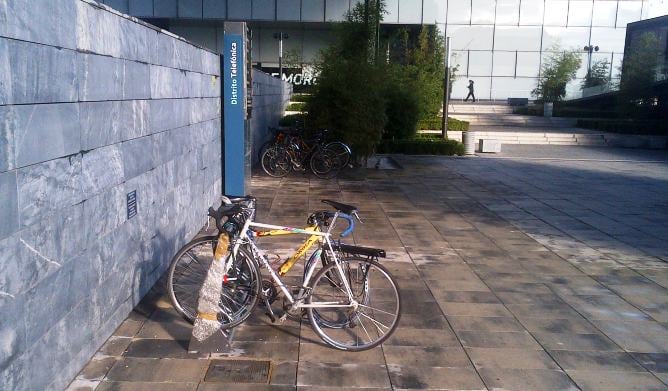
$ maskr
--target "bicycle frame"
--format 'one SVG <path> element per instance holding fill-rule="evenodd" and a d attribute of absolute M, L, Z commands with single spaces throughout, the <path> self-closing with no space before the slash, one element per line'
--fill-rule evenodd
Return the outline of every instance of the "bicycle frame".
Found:
<path fill-rule="evenodd" d="M 252 222 L 250 218 L 246 220 L 239 236 L 234 242 L 232 249 L 232 256 L 226 267 L 226 275 L 232 265 L 232 261 L 237 255 L 242 242 L 250 245 L 253 255 L 257 255 L 261 261 L 263 266 L 267 268 L 272 279 L 279 287 L 289 302 L 299 308 L 305 308 L 309 307 L 318 308 L 351 307 L 356 307 L 358 304 L 355 299 L 344 272 L 332 246 L 329 232 L 334 225 L 338 212 L 330 224 L 330 229 L 326 232 L 319 231 L 315 229 L 305 229 L 275 225 Z M 321 302 L 313 304 L 305 304 L 301 301 L 315 270 L 316 263 L 313 263 L 305 275 L 298 297 L 296 298 L 285 285 L 278 275 L 271 266 L 265 252 L 258 248 L 248 233 L 252 228 L 258 228 L 271 230 L 265 236 L 289 234 L 301 234 L 310 236 L 295 255 L 304 253 L 317 241 L 324 241 L 333 255 L 333 259 L 342 281 L 343 281 L 346 293 L 350 301 L 350 304 L 341 304 L 334 302 Z M 318 249 L 312 256 L 318 257 L 321 255 L 322 249 Z M 297 259 L 302 255 L 290 257 Z"/>

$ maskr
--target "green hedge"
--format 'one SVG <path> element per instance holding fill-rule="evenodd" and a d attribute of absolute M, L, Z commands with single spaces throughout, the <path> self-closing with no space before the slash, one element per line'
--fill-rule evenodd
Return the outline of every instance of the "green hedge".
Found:
<path fill-rule="evenodd" d="M 436 130 L 441 129 L 442 123 L 442 118 L 432 118 L 431 119 L 421 120 L 418 121 L 418 130 Z M 465 121 L 458 120 L 452 117 L 448 117 L 448 130 L 457 131 L 465 131 L 469 130 L 469 122 Z"/>
<path fill-rule="evenodd" d="M 585 118 L 613 118 L 617 116 L 617 112 L 609 111 L 569 107 L 562 107 L 555 104 L 553 111 L 553 116 L 556 117 Z M 512 112 L 515 114 L 535 116 L 543 116 L 544 114 L 543 105 L 532 105 L 528 106 L 514 107 Z"/>
<path fill-rule="evenodd" d="M 422 137 L 418 138 L 405 140 L 384 140 L 377 146 L 377 153 L 397 153 L 417 155 L 464 155 L 464 147 L 462 143 L 454 140 L 449 140 L 437 139 L 429 137 Z"/>
<path fill-rule="evenodd" d="M 305 115 L 303 114 L 292 114 L 282 117 L 279 121 L 279 126 L 294 126 L 297 121 L 301 122 L 302 124 L 304 123 Z"/>
<path fill-rule="evenodd" d="M 294 102 L 308 102 L 311 96 L 310 94 L 295 94 L 291 96 L 290 100 Z"/>
<path fill-rule="evenodd" d="M 296 102 L 298 103 L 293 103 L 289 104 L 286 110 L 289 111 L 305 111 L 306 107 L 306 103 L 304 102 Z"/>
<path fill-rule="evenodd" d="M 656 120 L 622 119 L 578 119 L 577 124 L 578 127 L 616 133 L 626 134 L 659 135 L 668 135 L 668 121 Z"/>

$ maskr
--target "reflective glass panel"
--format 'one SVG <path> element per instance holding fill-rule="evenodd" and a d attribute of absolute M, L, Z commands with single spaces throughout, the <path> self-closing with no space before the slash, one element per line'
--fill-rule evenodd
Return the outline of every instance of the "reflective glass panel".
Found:
<path fill-rule="evenodd" d="M 668 1 L 662 1 L 653 0 L 649 1 L 644 1 L 642 12 L 642 19 L 652 18 L 665 15 L 668 15 Z"/>
<path fill-rule="evenodd" d="M 422 7 L 421 0 L 415 1 L 399 0 L 399 22 L 403 24 L 413 23 L 416 24 L 422 23 Z"/>
<path fill-rule="evenodd" d="M 569 5 L 568 22 L 568 26 L 590 26 L 591 22 L 591 18 L 593 2 L 590 0 L 571 0 Z"/>
<path fill-rule="evenodd" d="M 592 25 L 595 26 L 605 26 L 614 27 L 616 22 L 617 5 L 617 1 L 599 0 L 595 0 L 593 8 Z"/>
<path fill-rule="evenodd" d="M 494 24 L 494 19 L 496 3 L 496 0 L 472 0 L 472 7 L 471 24 Z"/>
<path fill-rule="evenodd" d="M 386 12 L 383 17 L 383 22 L 388 23 L 398 23 L 399 10 L 398 12 L 399 3 L 398 5 L 399 0 L 385 0 L 385 8 Z"/>
<path fill-rule="evenodd" d="M 469 58 L 468 71 L 470 77 L 475 76 L 490 76 L 492 73 L 492 51 L 469 51 Z"/>
<path fill-rule="evenodd" d="M 492 77 L 491 98 L 494 99 L 505 99 L 509 97 L 530 98 L 531 96 L 531 92 L 536 86 L 536 78 L 524 78 L 502 77 Z"/>
<path fill-rule="evenodd" d="M 252 13 L 253 19 L 258 20 L 273 20 L 275 17 L 275 0 L 253 0 L 252 5 Z"/>
<path fill-rule="evenodd" d="M 227 11 L 229 19 L 238 20 L 243 20 L 251 18 L 251 3 L 247 1 L 243 0 L 228 0 Z"/>
<path fill-rule="evenodd" d="M 626 29 L 621 27 L 617 29 L 613 28 L 593 27 L 591 31 L 591 44 L 599 46 L 601 52 L 623 52 L 624 48 Z"/>
<path fill-rule="evenodd" d="M 447 25 L 447 35 L 451 37 L 451 43 L 453 50 L 492 50 L 494 26 L 475 26 Z"/>
<path fill-rule="evenodd" d="M 301 14 L 302 21 L 317 22 L 324 22 L 324 6 L 325 8 L 324 0 L 310 0 L 308 1 L 303 1 L 302 4 L 302 16 Z"/>
<path fill-rule="evenodd" d="M 539 0 L 522 0 L 520 6 L 520 25 L 543 25 L 544 2 Z"/>
<path fill-rule="evenodd" d="M 277 2 L 276 6 L 277 20 L 300 21 L 301 17 L 300 4 L 300 0 L 276 0 Z M 243 0 L 246 2 L 248 0 Z"/>
<path fill-rule="evenodd" d="M 448 0 L 447 21 L 448 23 L 469 24 L 471 17 L 471 4 L 470 0 Z"/>
<path fill-rule="evenodd" d="M 451 97 L 454 99 L 463 99 L 467 96 L 469 91 L 467 87 L 469 83 L 468 80 L 474 80 L 474 94 L 477 99 L 489 99 L 490 95 L 490 91 L 491 77 L 469 77 L 463 76 L 457 78 L 453 84 L 452 93 Z"/>
<path fill-rule="evenodd" d="M 451 57 L 450 61 L 451 63 L 451 67 L 458 66 L 458 70 L 457 68 L 456 74 L 461 75 L 467 75 L 468 59 L 468 51 L 451 51 Z"/>
<path fill-rule="evenodd" d="M 496 11 L 496 25 L 517 25 L 519 22 L 520 0 L 497 0 Z"/>
<path fill-rule="evenodd" d="M 495 30 L 494 47 L 495 50 L 505 50 L 536 51 L 540 51 L 541 43 L 541 27 L 527 26 L 512 27 L 508 26 L 497 26 Z"/>
<path fill-rule="evenodd" d="M 303 38 L 303 61 L 307 63 L 313 63 L 323 46 L 326 46 L 330 41 L 332 37 L 332 32 L 329 30 L 305 30 Z"/>
<path fill-rule="evenodd" d="M 543 50 L 548 50 L 556 46 L 563 50 L 580 50 L 589 43 L 589 28 L 583 27 L 545 27 L 543 34 Z"/>
<path fill-rule="evenodd" d="M 349 7 L 350 3 L 349 0 L 326 0 L 326 21 L 343 21 L 345 18 L 345 14 L 349 11 Z"/>
<path fill-rule="evenodd" d="M 617 20 L 616 27 L 625 27 L 629 23 L 640 20 L 641 16 L 642 1 L 621 1 L 618 3 Z"/>
<path fill-rule="evenodd" d="M 514 76 L 515 72 L 515 62 L 516 52 L 507 52 L 495 51 L 493 54 L 493 76 Z"/>
<path fill-rule="evenodd" d="M 434 23 L 446 23 L 447 0 L 424 0 L 423 5 L 423 21 L 425 24 Z"/>
<path fill-rule="evenodd" d="M 540 63 L 540 52 L 518 52 L 517 55 L 516 72 L 518 77 L 537 77 L 539 73 Z"/>
<path fill-rule="evenodd" d="M 567 26 L 568 8 L 568 0 L 546 0 L 545 5 L 545 13 L 544 24 L 552 26 Z"/>

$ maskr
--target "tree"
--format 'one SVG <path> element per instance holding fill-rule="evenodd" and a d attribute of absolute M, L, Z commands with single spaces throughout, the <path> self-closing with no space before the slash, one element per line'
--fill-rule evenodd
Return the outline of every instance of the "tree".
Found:
<path fill-rule="evenodd" d="M 532 92 L 533 95 L 545 102 L 553 102 L 562 100 L 566 93 L 566 87 L 569 82 L 574 79 L 581 64 L 581 56 L 579 52 L 573 51 L 563 51 L 558 47 L 555 46 L 549 50 L 553 52 L 544 63 L 541 68 L 541 75 L 538 80 L 537 86 Z"/>
<path fill-rule="evenodd" d="M 610 65 L 609 60 L 605 59 L 597 61 L 592 64 L 590 72 L 586 76 L 582 83 L 582 89 L 599 86 L 606 85 L 610 82 Z"/>
<path fill-rule="evenodd" d="M 656 81 L 657 69 L 658 64 L 659 42 L 658 38 L 653 32 L 646 32 L 634 39 L 629 47 L 630 49 L 625 55 L 621 71 L 622 71 L 620 85 L 622 103 L 627 106 L 631 103 L 635 105 L 642 105 L 654 99 L 653 85 Z"/>
<path fill-rule="evenodd" d="M 416 95 L 418 99 L 419 119 L 427 119 L 434 118 L 439 112 L 442 106 L 443 92 L 444 66 L 444 52 L 445 52 L 443 39 L 439 34 L 436 26 L 432 25 L 426 25 L 421 28 L 416 47 L 410 51 L 408 69 L 413 80 L 414 90 L 419 92 Z"/>
<path fill-rule="evenodd" d="M 338 24 L 335 31 L 336 37 L 332 44 L 321 52 L 316 65 L 319 81 L 307 106 L 309 120 L 309 124 L 317 128 L 327 128 L 337 137 L 350 145 L 357 156 L 366 157 L 373 153 L 376 144 L 380 142 L 382 133 L 387 122 L 385 88 L 389 73 L 387 64 L 376 60 L 375 55 L 376 40 L 375 27 L 384 12 L 382 0 L 369 0 L 366 8 L 364 3 L 358 3 L 347 15 L 345 21 Z"/>

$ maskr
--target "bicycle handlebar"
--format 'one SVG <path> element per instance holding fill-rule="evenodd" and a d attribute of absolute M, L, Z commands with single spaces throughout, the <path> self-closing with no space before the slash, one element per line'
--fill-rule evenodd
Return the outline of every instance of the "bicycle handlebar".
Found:
<path fill-rule="evenodd" d="M 347 236 L 354 231 L 355 227 L 355 223 L 353 217 L 350 215 L 340 212 L 339 211 L 338 217 L 345 219 L 348 223 L 348 227 L 340 234 L 341 237 L 345 237 Z"/>

